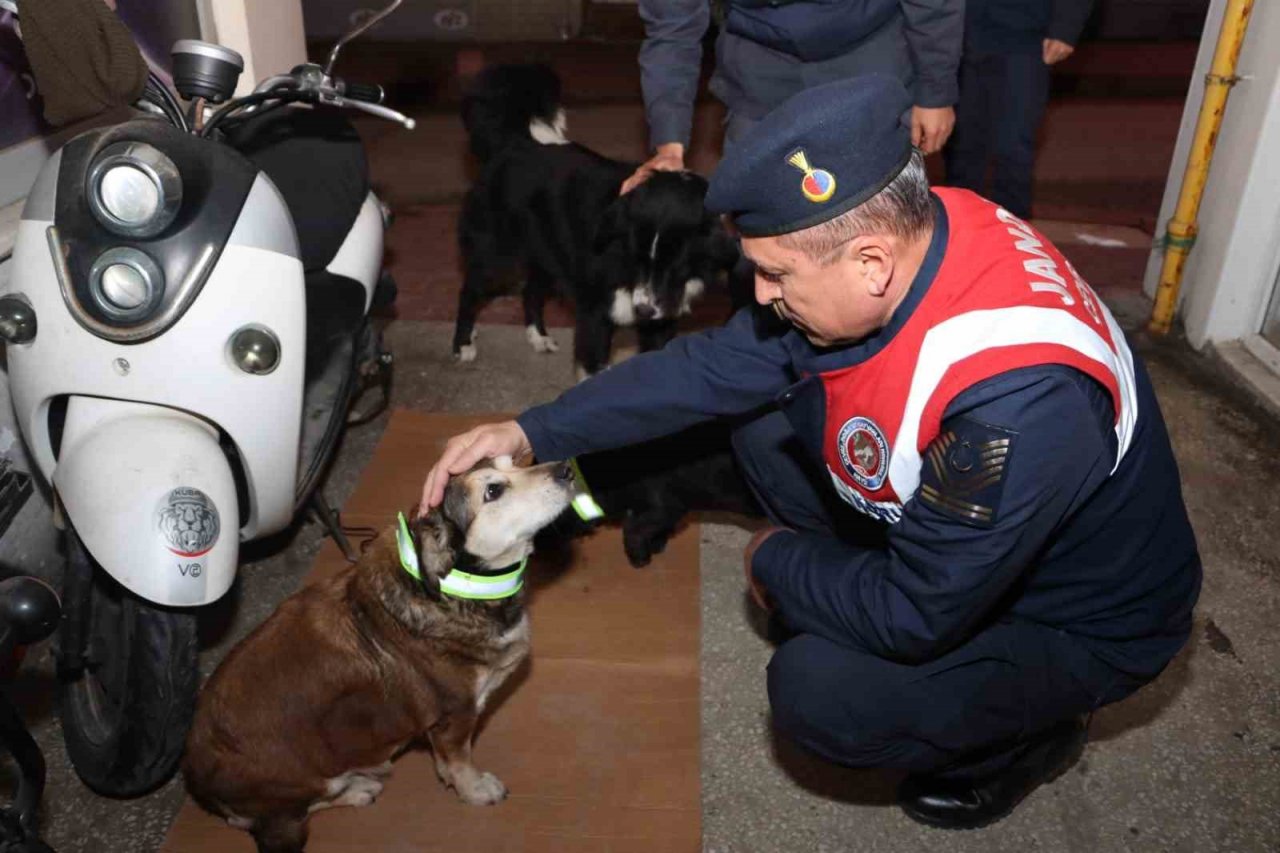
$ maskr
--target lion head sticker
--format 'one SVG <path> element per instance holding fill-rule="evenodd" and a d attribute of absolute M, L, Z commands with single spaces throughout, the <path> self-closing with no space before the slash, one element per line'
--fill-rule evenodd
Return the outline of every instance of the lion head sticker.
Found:
<path fill-rule="evenodd" d="M 171 490 L 160 502 L 156 514 L 157 527 L 169 550 L 181 558 L 196 558 L 208 553 L 216 544 L 220 531 L 220 520 L 216 507 L 206 494 L 196 488 L 180 487 Z"/>

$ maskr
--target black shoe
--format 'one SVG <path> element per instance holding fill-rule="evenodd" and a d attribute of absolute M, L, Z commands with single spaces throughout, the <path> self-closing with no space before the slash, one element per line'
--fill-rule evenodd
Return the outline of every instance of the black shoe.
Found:
<path fill-rule="evenodd" d="M 926 825 L 946 829 L 974 829 L 986 826 L 1004 818 L 1039 785 L 1052 781 L 1071 767 L 1080 756 L 1086 740 L 1086 731 L 1083 720 L 1074 719 L 1057 724 L 1027 743 L 1021 755 L 1008 767 L 984 779 L 963 781 L 942 779 L 921 775 L 911 775 L 903 782 L 899 792 L 899 805 L 910 818 Z"/>
<path fill-rule="evenodd" d="M 765 633 L 766 638 L 773 646 L 779 646 L 799 635 L 800 632 L 792 628 L 783 621 L 776 611 L 772 611 L 768 616 Z"/>

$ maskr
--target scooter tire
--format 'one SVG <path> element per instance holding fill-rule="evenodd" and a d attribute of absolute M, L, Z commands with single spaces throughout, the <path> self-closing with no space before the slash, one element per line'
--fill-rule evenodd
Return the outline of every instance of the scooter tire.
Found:
<path fill-rule="evenodd" d="M 193 612 L 158 606 L 127 591 L 93 560 L 72 528 L 65 533 L 67 562 L 63 588 L 64 611 L 59 646 L 58 710 L 68 755 L 79 777 L 98 794 L 120 798 L 134 797 L 150 792 L 170 779 L 177 769 L 193 714 L 199 681 L 196 619 Z"/>

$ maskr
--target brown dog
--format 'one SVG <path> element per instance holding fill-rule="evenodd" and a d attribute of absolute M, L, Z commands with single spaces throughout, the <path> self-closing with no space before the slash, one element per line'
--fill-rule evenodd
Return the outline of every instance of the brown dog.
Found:
<path fill-rule="evenodd" d="M 469 804 L 486 805 L 502 801 L 507 789 L 494 775 L 477 770 L 471 759 L 472 735 L 487 698 L 528 654 L 529 640 L 522 592 L 496 599 L 467 598 L 468 590 L 492 590 L 485 580 L 510 588 L 519 582 L 507 570 L 527 559 L 534 535 L 567 507 L 573 495 L 573 476 L 568 465 L 554 464 L 518 469 L 503 458 L 452 479 L 441 507 L 409 524 L 412 546 L 404 558 L 411 564 L 416 550 L 417 577 L 404 567 L 395 526 L 379 536 L 359 563 L 300 590 L 227 656 L 201 693 L 188 744 L 183 770 L 190 793 L 203 807 L 253 834 L 261 853 L 303 850 L 309 813 L 328 807 L 370 805 L 380 792 L 394 757 L 414 742 L 429 741 L 440 779 Z"/>

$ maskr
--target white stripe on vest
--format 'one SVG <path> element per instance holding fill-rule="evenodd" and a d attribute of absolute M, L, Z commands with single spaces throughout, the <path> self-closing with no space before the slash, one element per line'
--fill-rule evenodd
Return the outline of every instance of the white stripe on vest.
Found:
<path fill-rule="evenodd" d="M 908 501 L 919 486 L 922 459 L 917 449 L 921 419 L 925 408 L 949 368 L 955 363 L 989 349 L 1005 346 L 1052 344 L 1065 346 L 1102 365 L 1115 376 L 1121 400 L 1116 426 L 1118 448 L 1113 472 L 1129 448 L 1138 414 L 1132 356 L 1122 333 L 1108 310 L 1098 303 L 1117 350 L 1113 351 L 1099 334 L 1069 313 L 1060 309 L 1023 306 L 968 312 L 941 322 L 927 332 L 921 346 L 899 430 L 893 444 L 889 465 L 889 479 L 895 493 Z"/>

